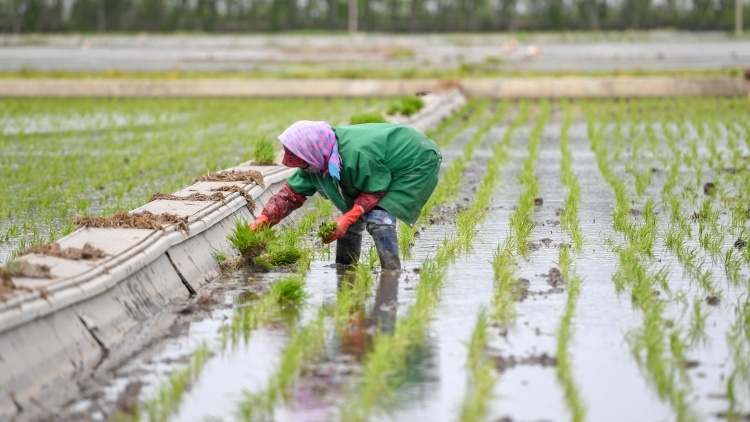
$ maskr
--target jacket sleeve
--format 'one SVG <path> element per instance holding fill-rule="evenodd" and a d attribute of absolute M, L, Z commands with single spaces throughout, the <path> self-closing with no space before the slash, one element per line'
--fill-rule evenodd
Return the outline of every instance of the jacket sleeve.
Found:
<path fill-rule="evenodd" d="M 278 224 L 281 220 L 287 216 L 293 211 L 303 205 L 307 198 L 306 196 L 296 192 L 290 187 L 288 183 L 284 183 L 281 190 L 270 198 L 264 207 L 261 214 L 267 216 L 272 224 Z"/>

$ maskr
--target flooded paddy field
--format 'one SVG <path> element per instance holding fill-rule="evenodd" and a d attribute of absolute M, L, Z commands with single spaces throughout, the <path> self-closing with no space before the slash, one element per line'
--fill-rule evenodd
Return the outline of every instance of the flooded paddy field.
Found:
<path fill-rule="evenodd" d="M 664 420 L 743 420 L 750 417 L 750 277 L 748 171 L 750 147 L 749 103 L 743 98 L 557 102 L 473 102 L 431 134 L 445 152 L 440 183 L 415 227 L 400 226 L 402 271 L 381 271 L 368 242 L 358 266 L 336 267 L 332 248 L 321 244 L 314 233 L 321 222 L 338 214 L 321 198 L 314 199 L 296 225 L 275 228 L 277 235 L 305 250 L 299 263 L 262 272 L 243 265 L 231 268 L 185 303 L 175 304 L 147 329 L 164 331 L 163 338 L 138 350 L 112 351 L 130 356 L 124 364 L 100 368 L 93 378 L 80 386 L 79 398 L 54 412 L 59 420 L 407 420 L 411 421 Z M 294 284 L 294 298 L 281 294 L 279 286 Z"/>
<path fill-rule="evenodd" d="M 195 176 L 253 159 L 255 146 L 260 139 L 273 140 L 286 127 L 303 116 L 315 120 L 325 120 L 335 124 L 347 124 L 352 114 L 385 109 L 387 102 L 381 99 L 293 99 L 271 100 L 259 99 L 195 100 L 83 99 L 67 100 L 45 99 L 0 99 L 0 178 L 2 182 L 0 208 L 0 265 L 19 252 L 40 243 L 53 241 L 72 230 L 74 217 L 86 215 L 111 215 L 117 211 L 133 209 L 147 202 L 153 193 L 170 193 L 188 185 Z"/>
<path fill-rule="evenodd" d="M 402 270 L 382 271 L 366 234 L 360 264 L 349 268 L 334 265 L 334 248 L 321 244 L 315 234 L 320 223 L 337 215 L 328 202 L 314 197 L 295 224 L 274 228 L 277 237 L 304 251 L 298 263 L 260 271 L 257 266 L 230 266 L 186 303 L 174 303 L 101 364 L 92 377 L 74 386 L 76 398 L 61 408 L 46 409 L 53 420 L 308 420 L 526 421 L 549 420 L 744 420 L 750 417 L 750 220 L 749 198 L 750 106 L 746 99 L 656 99 L 638 100 L 492 102 L 474 100 L 430 134 L 444 152 L 440 183 L 415 227 L 399 226 Z M 351 105 L 378 107 L 374 100 L 312 112 L 343 115 Z M 144 138 L 162 127 L 143 127 Z M 227 251 L 229 264 L 237 251 Z"/>

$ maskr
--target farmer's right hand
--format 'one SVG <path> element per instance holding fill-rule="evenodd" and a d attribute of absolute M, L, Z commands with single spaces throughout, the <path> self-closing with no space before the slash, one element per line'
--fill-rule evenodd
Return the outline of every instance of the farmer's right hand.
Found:
<path fill-rule="evenodd" d="M 265 214 L 261 214 L 253 223 L 248 224 L 248 228 L 252 231 L 256 231 L 270 225 L 270 219 Z"/>

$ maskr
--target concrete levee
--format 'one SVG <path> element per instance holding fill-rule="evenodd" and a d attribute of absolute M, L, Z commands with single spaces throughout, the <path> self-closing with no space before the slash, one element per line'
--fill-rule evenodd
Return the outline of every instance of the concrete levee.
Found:
<path fill-rule="evenodd" d="M 251 220 L 253 215 L 246 206 L 247 201 L 236 192 L 225 192 L 224 202 L 202 201 L 157 200 L 136 209 L 135 213 L 147 210 L 155 214 L 168 213 L 188 217 L 189 229 L 186 233 L 169 226 L 162 230 L 106 228 L 82 228 L 58 241 L 62 248 L 81 247 L 87 243 L 106 252 L 108 257 L 89 261 L 74 261 L 56 257 L 32 254 L 19 258 L 23 262 L 48 266 L 51 278 L 13 277 L 13 282 L 19 289 L 0 306 L 0 420 L 32 420 L 46 415 L 67 396 L 59 387 L 86 377 L 106 358 L 109 350 L 127 341 L 129 333 L 172 304 L 183 302 L 201 286 L 215 278 L 220 271 L 213 251 L 231 252 L 226 236 L 234 229 L 234 219 Z M 252 184 L 242 184 L 257 204 L 263 205 L 258 198 L 278 188 L 291 173 L 291 169 L 273 166 L 262 168 L 266 184 L 263 188 Z"/>
<path fill-rule="evenodd" d="M 130 212 L 135 213 L 171 214 L 187 218 L 188 230 L 180 230 L 173 225 L 164 225 L 161 230 L 124 228 L 81 228 L 57 241 L 62 248 L 82 248 L 86 243 L 105 252 L 106 257 L 86 260 L 74 260 L 39 254 L 24 255 L 17 261 L 49 267 L 48 277 L 11 277 L 17 289 L 0 303 L 0 420 L 32 420 L 48 417 L 55 407 L 75 394 L 75 385 L 105 363 L 109 366 L 116 365 L 109 351 L 118 348 L 128 341 L 129 336 L 172 305 L 182 303 L 205 284 L 216 278 L 220 270 L 214 252 L 232 253 L 227 237 L 234 228 L 236 220 L 252 220 L 271 196 L 295 170 L 279 166 L 256 166 L 244 163 L 226 170 L 256 170 L 263 176 L 263 186 L 252 182 L 197 182 L 177 192 L 174 196 L 187 196 L 193 193 L 212 194 L 218 187 L 240 186 L 255 201 L 255 211 L 251 211 L 244 196 L 235 191 L 222 191 L 224 201 L 202 201 L 171 199 L 157 199 Z M 462 106 L 466 100 L 459 91 L 453 90 L 426 97 L 424 110 L 400 122 L 427 130 Z M 294 224 L 299 216 L 292 213 L 283 224 Z"/>
<path fill-rule="evenodd" d="M 373 79 L 261 80 L 223 79 L 167 80 L 152 81 L 105 79 L 0 79 L 0 97 L 322 97 L 337 96 L 352 97 L 412 95 L 417 92 L 430 91 L 445 83 L 436 79 L 379 80 Z M 594 98 L 649 97 L 722 96 L 747 96 L 750 88 L 743 77 L 582 77 L 478 78 L 454 80 L 469 97 L 513 99 L 528 98 Z"/>

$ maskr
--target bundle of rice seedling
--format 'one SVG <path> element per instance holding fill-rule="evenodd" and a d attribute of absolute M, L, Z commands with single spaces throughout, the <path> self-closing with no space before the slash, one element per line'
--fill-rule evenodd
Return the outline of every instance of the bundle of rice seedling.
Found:
<path fill-rule="evenodd" d="M 240 253 L 246 260 L 253 260 L 265 251 L 275 236 L 275 232 L 270 228 L 265 228 L 255 231 L 251 231 L 245 222 L 238 220 L 235 224 L 235 229 L 228 238 L 230 242 Z"/>
<path fill-rule="evenodd" d="M 326 239 L 335 231 L 338 226 L 335 221 L 328 221 L 323 223 L 322 223 L 318 231 L 317 235 L 322 239 Z"/>

